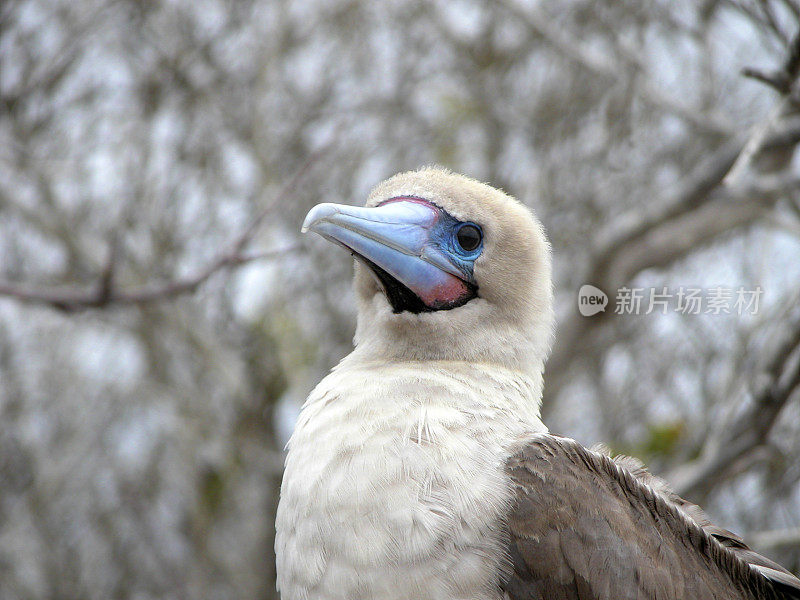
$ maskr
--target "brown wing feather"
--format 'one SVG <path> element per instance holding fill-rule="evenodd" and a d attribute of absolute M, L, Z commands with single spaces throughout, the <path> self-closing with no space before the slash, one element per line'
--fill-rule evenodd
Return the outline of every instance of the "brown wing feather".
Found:
<path fill-rule="evenodd" d="M 560 599 L 603 600 L 647 599 L 652 600 L 726 600 L 739 599 L 780 600 L 800 597 L 800 582 L 781 567 L 749 550 L 739 538 L 710 524 L 700 508 L 684 501 L 631 459 L 621 459 L 621 465 L 605 455 L 589 451 L 570 439 L 540 434 L 507 461 L 507 468 L 516 498 L 508 519 L 509 555 L 513 568 L 500 585 L 510 600 Z"/>

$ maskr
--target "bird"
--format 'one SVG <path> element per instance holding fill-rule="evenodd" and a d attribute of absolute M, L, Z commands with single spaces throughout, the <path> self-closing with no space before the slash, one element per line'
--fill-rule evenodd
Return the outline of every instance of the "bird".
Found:
<path fill-rule="evenodd" d="M 699 507 L 680 498 L 636 461 L 549 432 L 540 417 L 544 365 L 554 338 L 554 307 L 550 247 L 542 224 L 524 204 L 492 186 L 434 165 L 396 175 L 375 186 L 363 207 L 323 202 L 310 210 L 301 228 L 345 248 L 356 259 L 353 285 L 358 314 L 353 349 L 308 395 L 288 444 L 276 521 L 275 541 L 277 585 L 283 600 L 400 599 L 473 600 L 600 599 L 800 599 L 800 581 L 784 568 L 749 549 L 740 537 L 711 523 Z"/>

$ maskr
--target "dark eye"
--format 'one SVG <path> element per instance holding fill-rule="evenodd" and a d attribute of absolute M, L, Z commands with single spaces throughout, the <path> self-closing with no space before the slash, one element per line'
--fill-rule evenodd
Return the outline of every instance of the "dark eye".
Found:
<path fill-rule="evenodd" d="M 470 224 L 465 224 L 457 231 L 457 240 L 462 249 L 466 251 L 473 251 L 480 245 L 482 238 L 482 234 L 480 230 L 477 226 Z"/>

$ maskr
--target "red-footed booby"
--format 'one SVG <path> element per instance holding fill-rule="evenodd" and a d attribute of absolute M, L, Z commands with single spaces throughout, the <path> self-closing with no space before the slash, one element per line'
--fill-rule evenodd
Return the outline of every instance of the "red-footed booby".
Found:
<path fill-rule="evenodd" d="M 700 510 L 671 493 L 667 486 L 630 460 L 616 460 L 549 433 L 539 417 L 543 370 L 553 326 L 550 250 L 542 226 L 527 208 L 498 189 L 436 167 L 392 176 L 373 190 L 364 208 L 322 203 L 309 212 L 303 227 L 345 247 L 356 257 L 355 290 L 359 309 L 354 350 L 309 394 L 289 443 L 276 524 L 277 578 L 283 600 L 384 599 L 689 599 L 800 598 L 800 582 L 780 566 L 750 551 L 739 538 L 710 524 Z"/>

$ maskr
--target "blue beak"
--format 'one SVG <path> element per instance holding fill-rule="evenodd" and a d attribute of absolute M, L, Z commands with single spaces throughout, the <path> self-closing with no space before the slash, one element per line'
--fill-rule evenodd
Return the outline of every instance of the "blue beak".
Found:
<path fill-rule="evenodd" d="M 477 287 L 472 277 L 472 261 L 466 261 L 452 252 L 447 242 L 449 232 L 458 222 L 445 212 L 427 201 L 415 198 L 396 198 L 376 207 L 368 208 L 326 203 L 318 205 L 309 212 L 304 221 L 302 231 L 314 231 L 327 239 L 343 245 L 370 266 L 381 284 L 396 313 L 405 310 L 421 312 L 452 308 L 463 304 L 476 295 Z"/>

